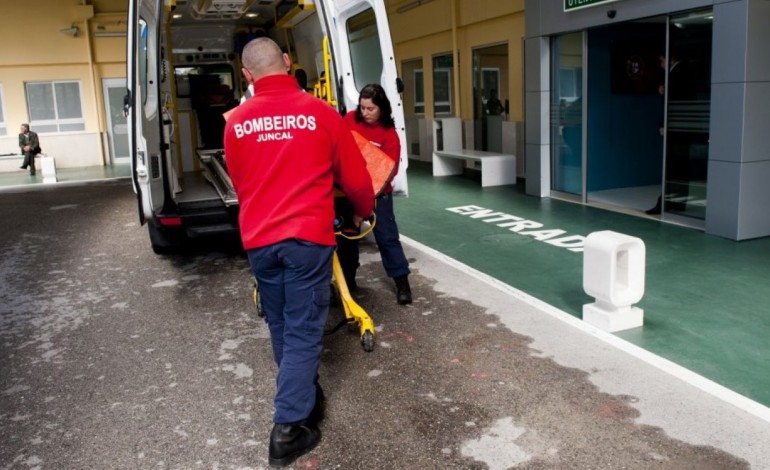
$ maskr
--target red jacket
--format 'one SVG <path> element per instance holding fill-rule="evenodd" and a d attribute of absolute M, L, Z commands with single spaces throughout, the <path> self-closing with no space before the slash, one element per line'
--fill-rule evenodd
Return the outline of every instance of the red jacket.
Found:
<path fill-rule="evenodd" d="M 381 193 L 391 193 L 393 189 L 392 186 L 392 181 L 398 172 L 401 150 L 399 137 L 394 127 L 386 128 L 379 124 L 375 125 L 370 125 L 364 121 L 356 122 L 355 117 L 355 111 L 351 111 L 346 114 L 345 119 L 351 129 L 355 130 L 390 157 L 396 163 L 395 168 L 390 179 Z"/>
<path fill-rule="evenodd" d="M 226 123 L 224 141 L 226 164 L 238 197 L 240 208 L 239 220 L 242 241 L 246 250 L 274 244 L 287 239 L 296 238 L 327 246 L 335 246 L 333 184 L 337 183 L 351 201 L 358 216 L 367 217 L 372 213 L 374 200 L 371 180 L 360 152 L 347 126 L 334 108 L 298 88 L 295 78 L 290 75 L 269 75 L 255 82 L 255 94 L 235 109 Z"/>

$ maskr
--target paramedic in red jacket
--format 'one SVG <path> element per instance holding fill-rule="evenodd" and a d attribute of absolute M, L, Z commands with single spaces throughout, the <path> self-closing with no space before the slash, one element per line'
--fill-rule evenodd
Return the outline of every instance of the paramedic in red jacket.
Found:
<path fill-rule="evenodd" d="M 368 84 L 360 92 L 358 105 L 355 111 L 348 112 L 345 119 L 352 129 L 356 131 L 385 153 L 390 158 L 395 161 L 396 165 L 393 175 L 377 198 L 375 211 L 376 221 L 373 232 L 387 276 L 395 280 L 397 301 L 401 306 L 413 302 L 408 277 L 410 273 L 409 266 L 399 239 L 399 234 L 393 208 L 392 179 L 397 174 L 401 150 L 400 142 L 392 115 L 391 105 L 383 88 L 378 84 Z M 359 263 L 358 241 L 338 237 L 338 255 L 349 289 L 356 290 L 355 274 Z"/>
<path fill-rule="evenodd" d="M 238 197 L 240 208 L 239 220 L 242 241 L 258 285 L 262 306 L 271 336 L 273 354 L 278 367 L 274 422 L 269 445 L 269 463 L 275 466 L 286 466 L 320 442 L 319 422 L 322 417 L 322 393 L 317 383 L 323 333 L 328 313 L 333 254 L 335 249 L 333 187 L 336 182 L 353 202 L 357 224 L 372 214 L 374 198 L 371 181 L 362 156 L 348 127 L 335 109 L 298 88 L 296 79 L 288 73 L 291 61 L 270 38 L 258 38 L 248 43 L 242 52 L 243 76 L 254 85 L 255 95 L 236 108 L 227 120 L 224 139 L 226 164 Z"/>

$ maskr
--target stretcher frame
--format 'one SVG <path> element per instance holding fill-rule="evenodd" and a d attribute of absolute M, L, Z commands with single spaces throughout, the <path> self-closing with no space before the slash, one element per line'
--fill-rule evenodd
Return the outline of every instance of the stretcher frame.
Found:
<path fill-rule="evenodd" d="M 345 325 L 357 325 L 361 344 L 364 351 L 369 352 L 373 351 L 375 343 L 375 331 L 374 322 L 365 310 L 353 299 L 346 282 L 338 256 L 335 250 L 332 261 L 332 275 L 331 288 L 337 293 L 344 312 L 345 318 L 337 325 L 331 329 L 326 331 L 325 335 L 332 334 Z M 264 317 L 260 301 L 256 278 L 253 287 L 252 299 L 259 317 Z M 377 220 L 373 217 L 371 224 L 362 234 L 354 236 L 345 235 L 338 231 L 334 233 L 350 239 L 359 239 L 364 237 L 373 230 Z"/>

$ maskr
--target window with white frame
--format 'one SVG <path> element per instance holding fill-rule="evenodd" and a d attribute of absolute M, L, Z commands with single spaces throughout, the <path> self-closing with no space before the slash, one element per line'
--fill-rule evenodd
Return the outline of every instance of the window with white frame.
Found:
<path fill-rule="evenodd" d="M 437 56 L 433 58 L 433 70 L 434 112 L 437 115 L 446 115 L 452 113 L 452 86 L 453 58 L 450 53 L 445 55 Z"/>
<path fill-rule="evenodd" d="M 435 114 L 452 114 L 452 100 L 451 69 L 434 69 L 434 110 Z"/>
<path fill-rule="evenodd" d="M 79 131 L 85 130 L 85 122 L 82 110 L 80 81 L 50 81 L 48 82 L 29 82 L 25 84 L 30 125 L 37 133 L 49 133 Z"/>
<path fill-rule="evenodd" d="M 414 69 L 414 114 L 424 114 L 425 110 L 424 101 L 424 80 L 423 69 Z"/>
<path fill-rule="evenodd" d="M 496 67 L 481 67 L 482 75 L 482 85 L 483 95 L 482 97 L 485 108 L 488 100 L 492 97 L 492 93 L 494 93 L 496 99 L 501 99 L 500 86 L 500 69 Z"/>
<path fill-rule="evenodd" d="M 560 97 L 570 103 L 576 100 L 580 96 L 582 95 L 582 67 L 559 67 L 559 87 Z"/>
<path fill-rule="evenodd" d="M 7 135 L 7 125 L 5 116 L 4 103 L 4 96 L 3 91 L 2 84 L 0 84 L 0 136 Z"/>

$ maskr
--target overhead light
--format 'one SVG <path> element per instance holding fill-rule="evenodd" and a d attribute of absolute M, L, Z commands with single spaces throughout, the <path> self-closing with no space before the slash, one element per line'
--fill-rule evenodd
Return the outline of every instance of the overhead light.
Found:
<path fill-rule="evenodd" d="M 237 19 L 244 15 L 251 6 L 257 0 L 197 0 L 191 6 L 191 12 L 193 17 L 197 19 Z"/>
<path fill-rule="evenodd" d="M 74 22 L 70 28 L 60 29 L 60 32 L 68 36 L 76 37 L 79 32 L 79 28 Z"/>
<path fill-rule="evenodd" d="M 248 18 L 255 18 L 259 16 L 258 13 L 247 13 L 245 16 Z"/>
<path fill-rule="evenodd" d="M 411 2 L 403 5 L 397 8 L 396 12 L 400 14 L 418 7 L 422 5 L 427 4 L 433 0 L 414 0 Z"/>
<path fill-rule="evenodd" d="M 174 19 L 178 19 L 182 18 L 183 15 L 178 13 L 176 13 L 172 15 L 173 20 Z"/>

